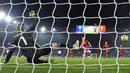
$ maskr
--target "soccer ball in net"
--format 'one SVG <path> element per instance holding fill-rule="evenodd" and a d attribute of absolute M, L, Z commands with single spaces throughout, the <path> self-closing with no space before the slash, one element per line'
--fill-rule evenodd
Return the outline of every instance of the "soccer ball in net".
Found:
<path fill-rule="evenodd" d="M 129 39 L 127 35 L 122 35 L 121 38 L 122 41 L 128 41 L 128 39 Z"/>

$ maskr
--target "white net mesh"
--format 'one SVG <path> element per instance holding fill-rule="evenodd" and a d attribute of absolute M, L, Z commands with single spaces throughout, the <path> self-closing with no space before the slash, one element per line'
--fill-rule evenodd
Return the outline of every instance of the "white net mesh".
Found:
<path fill-rule="evenodd" d="M 129 59 L 130 55 L 129 44 L 129 40 L 125 37 L 122 41 L 120 38 L 122 34 L 126 34 L 126 36 L 129 36 L 129 24 L 130 12 L 129 14 L 130 8 L 130 0 L 0 0 L 0 49 L 0 73 L 48 73 L 104 73 L 130 73 L 129 66 L 130 66 Z M 104 34 L 97 34 L 93 33 L 87 34 L 84 33 L 80 34 L 75 31 L 76 25 L 89 26 L 97 26 L 105 25 L 107 28 L 107 32 Z M 87 56 L 85 50 L 81 49 L 84 47 L 80 47 L 83 36 L 91 43 L 92 47 L 89 51 L 86 52 L 91 52 L 91 56 Z M 15 29 L 20 23 L 20 27 L 24 24 L 27 31 L 21 32 L 22 28 L 20 30 L 20 32 Z M 106 53 L 104 57 L 104 51 L 106 51 L 103 46 L 105 41 L 109 44 L 108 51 L 108 56 Z M 122 53 L 119 48 L 121 44 L 125 50 L 122 57 Z M 74 48 L 76 40 L 78 40 L 78 47 Z M 126 40 L 128 42 L 123 42 Z"/>

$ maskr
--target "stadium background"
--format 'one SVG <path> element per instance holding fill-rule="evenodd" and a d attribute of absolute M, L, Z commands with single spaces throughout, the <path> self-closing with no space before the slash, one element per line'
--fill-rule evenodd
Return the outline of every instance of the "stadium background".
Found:
<path fill-rule="evenodd" d="M 122 34 L 118 34 L 117 36 L 116 45 L 115 43 L 116 33 L 111 33 L 107 34 L 102 34 L 101 42 L 100 44 L 99 42 L 100 34 L 88 34 L 86 35 L 86 39 L 88 39 L 90 41 L 93 48 L 90 49 L 93 54 L 97 54 L 97 58 L 100 55 L 101 51 L 99 47 L 99 43 L 100 45 L 102 48 L 105 41 L 107 41 L 110 47 L 109 56 L 110 57 L 117 57 L 117 47 L 116 49 L 115 45 L 119 47 L 120 44 L 121 46 L 121 43 L 124 47 L 129 47 L 130 45 L 129 46 L 130 41 L 129 40 L 126 42 L 121 41 L 121 39 L 120 39 Z M 60 48 L 60 44 L 68 44 L 69 49 L 72 49 L 73 48 L 73 44 L 77 41 L 75 40 L 79 40 L 81 42 L 82 39 L 81 38 L 85 35 L 81 34 L 68 34 L 70 35 L 68 43 L 66 43 L 66 41 L 68 37 L 66 33 L 61 33 L 63 34 L 55 34 L 53 37 L 52 43 L 53 42 L 59 43 L 58 44 L 59 49 L 62 49 L 62 53 L 61 56 L 64 57 L 65 57 L 67 53 L 67 49 L 64 49 Z M 38 42 L 41 45 L 45 45 L 43 44 L 49 43 L 52 35 L 51 33 L 39 33 Z M 12 39 L 15 35 L 15 32 L 14 34 L 10 33 L 8 33 L 8 35 L 4 44 L 5 44 L 5 48 L 7 44 L 7 43 L 12 41 L 11 37 Z M 52 54 L 53 57 L 58 57 L 58 49 L 53 49 Z M 130 52 L 129 48 L 127 48 L 126 50 L 125 48 L 125 53 L 124 57 L 130 57 Z M 3 40 L 5 35 L 5 33 L 2 33 L 1 35 L 0 33 L 0 40 L 2 40 L 0 43 L 2 48 L 3 41 L 2 43 Z M 73 52 L 73 56 L 78 57 L 77 55 L 77 50 L 75 51 L 74 49 Z M 113 29 L 111 28 L 107 28 L 108 33 L 109 32 L 113 31 Z M 126 30 L 124 31 L 128 31 L 128 28 L 127 30 L 125 29 L 118 29 L 118 30 L 122 31 Z M 3 48 L 0 49 L 0 54 L 2 54 L 3 50 Z M 71 31 L 71 32 L 75 32 L 75 28 L 74 27 Z M 16 55 L 17 53 L 17 49 L 16 52 L 13 54 Z M 34 38 L 36 35 L 37 34 L 34 34 Z M 82 52 L 84 51 L 80 50 L 82 54 Z M 63 29 L 61 26 L 61 30 Z M 129 36 L 130 34 L 126 34 Z M 80 58 L 82 56 L 81 54 Z M 6 55 L 6 50 L 5 53 Z M 58 30 L 60 30 L 59 28 Z M 63 47 L 65 47 L 64 45 Z M 94 49 L 95 48 L 97 49 Z"/>
<path fill-rule="evenodd" d="M 80 40 L 81 42 L 81 36 L 82 38 L 83 34 L 70 34 L 72 33 L 70 32 L 75 32 L 75 29 L 76 25 L 83 25 L 84 19 L 84 17 L 88 18 L 85 20 L 85 25 L 95 25 L 95 23 L 98 27 L 100 21 L 101 21 L 101 25 L 106 25 L 107 29 L 107 32 L 112 32 L 114 33 L 103 34 L 101 40 L 100 45 L 99 43 L 99 39 L 100 35 L 87 35 L 87 37 L 86 37 L 91 43 L 93 48 L 99 48 L 99 45 L 103 46 L 104 42 L 107 41 L 111 48 L 112 47 L 114 48 L 110 49 L 113 51 L 109 52 L 116 55 L 117 50 L 114 47 L 118 46 L 122 44 L 125 47 L 130 47 L 129 45 L 130 41 L 129 40 L 126 42 L 122 42 L 120 39 L 120 35 L 118 35 L 118 40 L 115 39 L 117 35 L 118 34 L 114 32 L 117 31 L 118 33 L 123 32 L 128 32 L 130 31 L 129 27 L 130 27 L 129 22 L 130 24 L 129 18 L 130 14 L 129 11 L 130 6 L 129 3 L 122 4 L 119 3 L 129 2 L 127 1 L 129 0 L 115 0 L 116 2 L 117 4 L 115 4 L 113 0 L 100 0 L 100 2 L 105 5 L 102 5 L 101 10 L 100 12 L 99 11 L 100 7 L 99 0 L 71 0 L 69 1 L 73 4 L 78 3 L 82 3 L 84 4 L 72 5 L 71 6 L 70 12 L 69 14 L 69 18 L 75 18 L 81 16 L 85 16 L 80 18 L 70 20 L 70 24 L 68 24 L 69 19 L 68 18 L 64 18 L 56 19 L 59 17 L 68 17 L 68 11 L 70 7 L 70 5 L 69 4 L 59 5 L 57 4 L 68 2 L 68 0 L 55 0 L 56 3 L 57 3 L 56 7 L 55 12 L 53 15 L 55 18 L 50 17 L 50 18 L 41 19 L 38 27 L 38 31 L 41 29 L 39 28 L 43 26 L 47 28 L 47 30 L 46 32 L 40 32 L 39 35 L 38 39 L 38 43 L 42 45 L 50 42 L 50 37 L 51 39 L 52 34 L 51 32 L 47 32 L 47 31 L 51 31 L 51 27 L 54 20 L 55 19 L 54 27 L 56 28 L 56 32 L 62 32 L 58 34 L 56 33 L 54 33 L 54 35 L 53 39 L 51 42 L 62 43 L 66 43 L 67 39 L 68 38 L 69 38 L 68 43 L 67 42 L 69 48 L 72 48 L 72 46 L 75 42 L 76 40 Z M 24 17 L 28 17 L 28 15 L 29 11 L 33 10 L 37 13 L 38 10 L 40 6 L 40 4 L 27 5 L 27 9 L 24 8 L 26 7 L 25 0 L 12 0 L 12 3 L 14 4 L 18 3 L 22 3 L 23 4 L 13 5 L 12 5 L 12 8 L 9 14 L 10 16 L 15 17 L 22 16 L 24 9 L 25 9 Z M 42 2 L 43 4 L 40 10 L 39 16 L 42 18 L 46 17 L 51 16 L 55 6 L 54 1 L 54 0 L 41 0 L 41 4 Z M 1 49 L 3 44 L 4 44 L 4 46 L 9 42 L 11 42 L 14 35 L 16 35 L 16 33 L 8 33 L 7 36 L 6 40 L 4 43 L 3 41 L 6 35 L 5 28 L 7 24 L 5 21 L 1 20 L 0 25 L 1 23 L 0 27 L 2 31 L 0 33 L 0 43 Z M 13 18 L 19 22 L 22 22 L 23 18 L 24 20 L 24 25 L 25 23 L 27 28 L 28 28 L 34 23 L 29 19 L 24 18 L 20 17 L 22 18 Z M 5 12 L 8 13 L 11 7 L 11 4 L 4 4 L 6 5 L 1 5 L 0 11 L 1 10 Z M 15 31 L 15 28 L 9 25 L 8 29 L 7 27 L 7 32 L 11 32 Z M 34 3 L 39 2 L 39 0 L 27 0 L 27 3 Z M 1 4 L 8 3 L 10 3 L 10 0 L 0 0 Z M 84 1 L 91 5 L 87 5 L 87 10 L 86 8 L 84 15 L 83 13 L 85 6 Z M 100 55 L 100 50 L 98 50 L 92 49 L 92 52 L 98 52 Z M 68 31 L 71 33 L 69 34 L 67 34 L 66 30 L 68 25 Z M 117 18 L 117 28 L 116 25 L 116 16 Z M 44 4 L 51 2 L 52 2 L 52 4 Z M 116 12 L 114 13 L 116 6 L 117 6 Z M 88 17 L 98 17 L 96 18 L 92 18 L 92 19 Z M 100 16 L 102 19 L 100 19 L 99 17 L 99 12 L 100 14 Z M 127 17 L 127 18 L 120 18 L 121 17 Z M 129 32 L 128 34 L 126 35 L 130 36 Z M 107 18 L 109 19 L 104 19 L 102 18 Z M 93 3 L 97 3 L 98 4 L 93 4 Z M 105 4 L 106 3 L 111 3 L 109 4 Z M 116 40 L 116 44 L 115 45 L 115 40 Z M 126 50 L 128 53 L 130 52 Z M 120 4 L 121 5 L 117 5 L 118 4 Z M 67 36 L 70 35 L 70 37 Z M 110 18 L 107 17 L 112 17 Z M 36 33 L 34 36 L 35 37 Z"/>

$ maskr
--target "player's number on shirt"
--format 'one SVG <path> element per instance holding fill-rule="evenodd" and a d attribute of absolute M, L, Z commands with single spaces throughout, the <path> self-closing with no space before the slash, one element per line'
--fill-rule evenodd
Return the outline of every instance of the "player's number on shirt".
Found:
<path fill-rule="evenodd" d="M 23 36 L 19 39 L 22 39 L 25 45 L 29 45 L 28 44 L 24 37 Z"/>

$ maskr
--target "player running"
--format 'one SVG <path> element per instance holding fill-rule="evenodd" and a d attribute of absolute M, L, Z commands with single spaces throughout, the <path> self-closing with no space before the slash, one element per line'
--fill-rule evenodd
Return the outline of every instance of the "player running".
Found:
<path fill-rule="evenodd" d="M 121 44 L 120 47 L 120 57 L 123 57 L 124 55 L 124 51 L 125 53 L 124 48 Z"/>
<path fill-rule="evenodd" d="M 38 59 L 42 56 L 47 55 L 51 52 L 51 49 L 49 48 L 44 48 L 44 49 L 39 45 L 37 44 L 39 43 L 35 43 L 33 36 L 33 31 L 34 31 L 37 24 L 36 23 L 30 27 L 26 32 L 25 29 L 25 25 L 23 24 L 18 24 L 17 27 L 18 34 L 15 36 L 11 44 L 14 45 L 16 45 L 12 47 L 9 51 L 7 55 L 4 63 L 8 63 L 8 62 L 10 59 L 12 55 L 15 50 L 16 49 L 20 50 L 22 53 L 26 58 L 28 63 L 46 63 L 49 61 L 43 60 Z M 47 46 L 49 47 L 51 45 L 48 44 Z M 39 48 L 41 49 L 38 49 Z"/>
<path fill-rule="evenodd" d="M 88 55 L 86 56 L 90 57 L 90 50 L 89 52 L 88 48 L 92 47 L 89 41 L 84 39 L 86 38 L 84 37 L 82 37 L 81 47 L 83 48 L 83 56 Z"/>
<path fill-rule="evenodd" d="M 105 42 L 105 44 L 103 46 L 104 52 L 104 56 L 107 57 L 108 55 L 108 50 L 109 46 L 107 42 Z"/>

